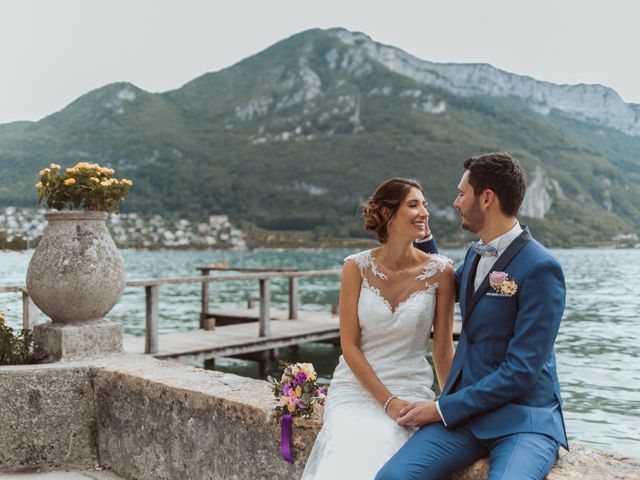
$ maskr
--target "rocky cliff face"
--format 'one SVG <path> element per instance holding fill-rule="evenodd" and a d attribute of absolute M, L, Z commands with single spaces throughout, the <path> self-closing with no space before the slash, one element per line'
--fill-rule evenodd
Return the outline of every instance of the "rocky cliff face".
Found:
<path fill-rule="evenodd" d="M 343 60 L 343 64 L 363 63 L 365 56 L 384 65 L 392 71 L 406 76 L 426 85 L 437 87 L 460 96 L 480 96 L 515 97 L 524 100 L 533 110 L 545 116 L 555 112 L 576 120 L 584 121 L 607 127 L 614 128 L 630 135 L 640 135 L 640 105 L 625 103 L 614 90 L 600 85 L 560 85 L 502 71 L 487 64 L 454 64 L 429 62 L 415 57 L 399 49 L 374 42 L 365 34 L 335 28 L 330 33 L 350 47 L 351 61 Z"/>

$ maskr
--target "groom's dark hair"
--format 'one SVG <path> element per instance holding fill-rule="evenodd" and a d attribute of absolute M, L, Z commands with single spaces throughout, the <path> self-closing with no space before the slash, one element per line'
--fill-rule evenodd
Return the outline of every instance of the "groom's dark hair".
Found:
<path fill-rule="evenodd" d="M 491 153 L 469 158 L 464 163 L 464 168 L 469 171 L 468 181 L 473 188 L 476 197 L 487 189 L 492 190 L 498 198 L 501 210 L 505 215 L 516 216 L 524 199 L 526 191 L 526 180 L 525 173 L 520 163 L 507 153 Z"/>

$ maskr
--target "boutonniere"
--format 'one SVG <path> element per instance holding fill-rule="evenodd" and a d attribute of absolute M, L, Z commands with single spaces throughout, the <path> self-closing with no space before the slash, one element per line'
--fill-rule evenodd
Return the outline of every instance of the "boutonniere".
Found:
<path fill-rule="evenodd" d="M 506 272 L 498 271 L 494 271 L 490 273 L 489 281 L 490 285 L 499 295 L 504 296 L 513 296 L 516 292 L 518 287 L 515 280 L 509 278 Z"/>

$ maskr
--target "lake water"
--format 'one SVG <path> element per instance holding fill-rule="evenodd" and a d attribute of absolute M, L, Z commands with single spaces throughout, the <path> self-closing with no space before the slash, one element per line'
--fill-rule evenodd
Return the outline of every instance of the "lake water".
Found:
<path fill-rule="evenodd" d="M 564 408 L 567 431 L 570 438 L 586 444 L 640 458 L 640 371 L 638 367 L 640 328 L 640 291 L 636 285 L 640 274 L 640 250 L 579 249 L 553 251 L 564 267 L 567 285 L 567 306 L 556 345 L 559 375 L 565 404 Z M 212 250 L 170 251 L 142 251 L 126 250 L 122 252 L 129 279 L 197 275 L 196 266 L 226 260 L 231 266 L 267 266 L 275 268 L 294 267 L 302 270 L 340 267 L 343 258 L 354 251 L 342 249 L 301 249 L 297 250 L 258 250 L 243 252 Z M 200 285 L 163 285 L 160 298 L 161 333 L 198 327 Z M 128 335 L 144 335 L 144 288 L 127 288 L 121 301 L 108 316 L 110 320 L 121 323 Z M 339 284 L 337 276 L 299 280 L 300 309 L 327 309 L 329 305 L 337 303 Z M 297 352 L 287 348 L 280 351 L 280 359 L 313 362 L 322 379 L 328 382 L 337 362 L 340 348 L 315 344 L 302 346 Z M 231 307 L 245 304 L 247 298 L 258 298 L 257 282 L 215 282 L 211 287 L 212 307 Z M 31 253 L 0 252 L 0 284 L 23 284 Z M 258 378 L 258 364 L 242 360 L 223 359 L 215 361 L 217 369 Z M 0 312 L 4 312 L 13 326 L 19 326 L 21 319 L 21 302 L 19 294 L 0 294 Z M 276 280 L 272 285 L 273 307 L 287 308 L 288 283 Z M 442 251 L 458 264 L 463 258 L 464 250 Z"/>

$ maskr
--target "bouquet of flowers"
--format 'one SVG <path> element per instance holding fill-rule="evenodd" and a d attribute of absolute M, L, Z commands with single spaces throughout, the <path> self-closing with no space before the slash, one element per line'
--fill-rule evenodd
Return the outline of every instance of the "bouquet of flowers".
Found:
<path fill-rule="evenodd" d="M 114 170 L 95 164 L 80 162 L 73 167 L 62 170 L 60 165 L 53 163 L 39 172 L 40 180 L 35 186 L 39 197 L 38 206 L 46 198 L 47 207 L 59 210 L 67 209 L 74 210 L 82 209 L 92 211 L 98 211 L 118 213 L 120 202 L 128 193 L 133 181 L 126 179 L 117 180 L 114 176 Z"/>
<path fill-rule="evenodd" d="M 269 375 L 267 379 L 273 388 L 274 395 L 278 401 L 276 409 L 276 416 L 281 419 L 281 451 L 283 458 L 290 462 L 294 461 L 291 454 L 290 442 L 292 421 L 294 416 L 308 418 L 312 416 L 315 405 L 323 405 L 326 397 L 326 388 L 317 384 L 317 375 L 311 363 L 304 363 L 288 364 L 284 363 L 280 365 L 284 369 L 280 381 Z"/>

